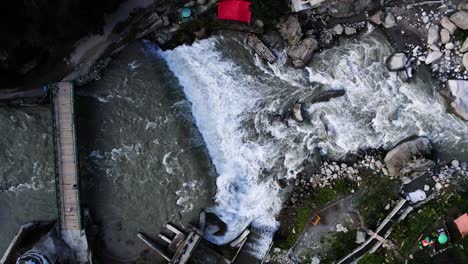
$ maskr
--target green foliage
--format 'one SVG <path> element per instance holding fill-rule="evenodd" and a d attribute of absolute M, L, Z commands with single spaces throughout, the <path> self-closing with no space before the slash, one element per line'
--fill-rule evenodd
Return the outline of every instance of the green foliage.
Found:
<path fill-rule="evenodd" d="M 330 238 L 324 241 L 328 248 L 326 255 L 321 258 L 321 263 L 332 263 L 335 261 L 340 259 L 348 254 L 358 246 L 355 242 L 356 236 L 356 230 L 352 230 L 347 232 L 337 232 Z"/>
<path fill-rule="evenodd" d="M 464 42 L 467 37 L 468 39 L 468 30 L 457 29 L 454 34 L 455 39 L 462 42 L 462 43 Z"/>
<path fill-rule="evenodd" d="M 373 177 L 363 177 L 364 181 L 368 186 L 358 199 L 357 206 L 359 213 L 363 218 L 368 228 L 374 230 L 378 225 L 379 220 L 384 219 L 389 212 L 384 209 L 385 205 L 398 197 L 398 182 L 390 180 L 388 177 L 381 175 L 373 175 Z"/>
<path fill-rule="evenodd" d="M 251 7 L 253 17 L 261 20 L 267 25 L 272 25 L 276 21 L 289 12 L 288 2 L 285 0 L 253 0 Z"/>
<path fill-rule="evenodd" d="M 356 263 L 361 264 L 380 264 L 385 262 L 385 257 L 378 253 L 367 253 Z"/>

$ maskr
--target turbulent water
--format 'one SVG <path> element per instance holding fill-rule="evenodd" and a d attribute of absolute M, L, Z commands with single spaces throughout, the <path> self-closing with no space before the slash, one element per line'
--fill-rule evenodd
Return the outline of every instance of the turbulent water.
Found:
<path fill-rule="evenodd" d="M 98 236 L 103 245 L 95 250 L 104 263 L 124 262 L 129 263 L 158 263 L 156 254 L 149 250 L 136 236 L 139 231 L 155 237 L 165 222 L 170 221 L 186 225 L 190 220 L 197 219 L 201 209 L 211 205 L 214 191 L 215 174 L 202 139 L 195 126 L 190 111 L 190 107 L 177 83 L 176 79 L 168 69 L 164 61 L 153 57 L 151 51 L 139 43 L 126 48 L 118 58 L 113 61 L 102 79 L 77 91 L 77 125 L 81 159 L 82 198 L 85 206 L 90 208 L 93 216 L 99 225 L 101 232 Z"/>
<path fill-rule="evenodd" d="M 240 35 L 217 36 L 169 51 L 161 51 L 149 43 L 130 45 L 114 60 L 102 79 L 77 91 L 77 125 L 80 153 L 81 197 L 99 225 L 101 232 L 98 237 L 102 244 L 95 250 L 106 263 L 123 262 L 154 263 L 155 256 L 135 237 L 139 231 L 155 236 L 166 219 L 186 224 L 197 216 L 201 208 L 211 206 L 214 197 L 213 211 L 229 225 L 224 236 L 207 235 L 210 241 L 221 244 L 231 240 L 250 224 L 264 236 L 256 245 L 251 245 L 252 255 L 263 256 L 278 225 L 275 216 L 280 210 L 283 193 L 276 183 L 276 179 L 295 177 L 314 149 L 319 148 L 323 154 L 338 158 L 362 148 L 390 147 L 410 135 L 426 135 L 434 142 L 442 158 L 468 160 L 468 125 L 447 112 L 430 76 L 421 70 L 409 84 L 402 84 L 395 75 L 387 71 L 382 61 L 392 52 L 390 46 L 379 34 L 371 33 L 358 40 L 344 40 L 338 47 L 316 54 L 305 70 L 286 67 L 284 51 L 277 51 L 281 60 L 273 65 L 264 64 L 246 48 Z M 54 218 L 55 208 L 49 108 L 38 107 L 22 109 L 0 108 L 1 147 L 0 162 L 0 198 L 0 249 L 5 249 L 20 224 L 33 220 Z M 307 122 L 300 123 L 280 117 L 297 101 L 304 102 Z M 345 89 L 345 96 L 318 103 L 311 103 L 322 91 Z M 215 179 L 217 191 L 214 195 Z"/>
<path fill-rule="evenodd" d="M 55 220 L 57 209 L 55 195 L 55 190 L 53 166 L 53 155 L 51 131 L 51 112 L 49 107 L 28 107 L 23 109 L 11 108 L 0 108 L 0 115 L 0 233 L 0 256 L 4 252 L 22 224 L 35 220 Z"/>
<path fill-rule="evenodd" d="M 207 236 L 214 243 L 224 243 L 231 240 L 250 224 L 268 234 L 253 253 L 260 256 L 266 252 L 273 232 L 277 226 L 275 215 L 280 209 L 282 195 L 274 180 L 279 178 L 292 177 L 303 168 L 303 163 L 315 148 L 319 147 L 324 154 L 337 158 L 362 148 L 389 147 L 410 135 L 425 135 L 432 139 L 446 158 L 452 156 L 466 159 L 468 147 L 468 125 L 447 112 L 429 75 L 421 71 L 410 84 L 403 84 L 394 73 L 389 73 L 383 62 L 391 52 L 390 46 L 380 35 L 373 33 L 358 40 L 344 41 L 340 46 L 315 55 L 311 63 L 303 71 L 284 66 L 285 54 L 279 50 L 280 62 L 273 65 L 267 65 L 251 54 L 238 37 L 215 37 L 195 43 L 191 46 L 182 46 L 171 51 L 159 52 L 179 80 L 187 98 L 192 104 L 192 112 L 218 173 L 215 211 L 228 225 L 228 232 L 223 236 Z M 295 101 L 305 102 L 308 122 L 298 123 L 291 120 L 285 122 L 278 119 Z M 310 104 L 319 91 L 345 89 L 346 95 L 327 102 Z"/>

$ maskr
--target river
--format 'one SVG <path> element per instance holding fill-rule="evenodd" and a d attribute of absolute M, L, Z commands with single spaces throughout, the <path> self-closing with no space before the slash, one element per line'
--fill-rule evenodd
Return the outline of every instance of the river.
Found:
<path fill-rule="evenodd" d="M 442 159 L 468 160 L 468 125 L 447 112 L 434 83 L 427 72 L 421 69 L 410 83 L 402 83 L 395 74 L 388 71 L 383 62 L 393 50 L 381 34 L 367 33 L 358 40 L 343 40 L 339 46 L 316 54 L 304 70 L 286 67 L 286 55 L 280 50 L 278 63 L 271 65 L 262 62 L 245 46 L 241 35 L 229 33 L 196 42 L 191 46 L 183 46 L 164 52 L 148 42 L 136 43 L 126 48 L 111 64 L 102 79 L 77 91 L 77 125 L 79 137 L 83 203 L 90 209 L 101 228 L 99 254 L 106 260 L 150 262 L 154 254 L 144 250 L 145 246 L 136 239 L 136 233 L 141 231 L 155 235 L 166 220 L 186 223 L 196 218 L 201 208 L 210 207 L 229 227 L 223 236 L 207 235 L 207 239 L 220 244 L 230 241 L 249 224 L 261 232 L 264 239 L 251 246 L 253 255 L 261 256 L 265 253 L 278 225 L 275 216 L 281 208 L 283 192 L 276 184 L 276 179 L 293 177 L 302 170 L 311 152 L 317 148 L 334 159 L 364 148 L 390 147 L 410 135 L 427 135 L 434 143 Z M 23 153 L 37 145 L 38 133 L 44 133 L 47 142 L 48 114 L 44 114 L 43 118 L 25 125 L 36 135 L 21 148 L 15 158 L 17 164 L 34 163 Z M 278 118 L 297 101 L 304 102 L 307 121 L 303 123 Z M 25 217 L 14 217 L 2 208 L 1 214 L 16 224 L 35 219 L 36 215 L 27 213 L 29 206 L 8 201 L 9 211 L 22 211 Z M 327 102 L 311 103 L 321 91 L 345 89 L 345 95 Z M 21 116 L 23 110 L 0 110 L 2 127 L 10 123 L 8 111 L 13 111 L 15 116 Z M 53 201 L 53 193 L 46 188 L 35 191 L 51 200 L 40 205 L 47 211 Z M 14 177 L 13 171 L 27 168 L 10 165 L 10 169 L 2 172 L 3 181 Z M 10 127 L 15 141 L 21 141 L 27 135 L 19 133 L 22 127 Z M 14 151 L 9 139 L 3 137 L 1 142 L 10 151 Z M 24 183 L 34 178 L 23 171 Z M 50 169 L 50 160 L 39 163 Z M 27 199 L 35 200 L 33 194 L 26 192 Z M 43 130 L 33 129 L 43 121 Z M 52 183 L 46 172 L 44 183 Z M 11 164 L 6 157 L 1 164 Z"/>

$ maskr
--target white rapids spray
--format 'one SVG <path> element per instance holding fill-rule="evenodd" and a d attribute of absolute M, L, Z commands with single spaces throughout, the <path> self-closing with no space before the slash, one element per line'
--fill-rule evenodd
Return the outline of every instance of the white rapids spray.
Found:
<path fill-rule="evenodd" d="M 303 163 L 314 148 L 319 147 L 330 156 L 339 157 L 362 148 L 387 147 L 411 135 L 427 135 L 438 144 L 467 145 L 468 126 L 448 113 L 433 90 L 430 80 L 416 80 L 411 84 L 402 84 L 393 73 L 389 73 L 382 62 L 390 52 L 388 44 L 374 36 L 368 36 L 362 41 L 350 41 L 339 47 L 324 52 L 314 57 L 314 62 L 304 70 L 295 70 L 280 63 L 267 65 L 253 58 L 239 42 L 227 38 L 217 37 L 197 42 L 191 46 L 181 46 L 171 51 L 159 52 L 179 81 L 187 98 L 192 104 L 192 112 L 218 172 L 215 213 L 229 226 L 224 237 L 208 236 L 212 242 L 223 244 L 233 239 L 249 224 L 267 233 L 265 241 L 260 241 L 254 254 L 260 257 L 266 252 L 273 233 L 277 226 L 275 218 L 281 207 L 281 195 L 274 179 L 293 176 L 302 169 Z M 293 121 L 280 121 L 274 117 L 283 112 L 295 100 L 305 101 L 310 122 L 299 124 Z M 307 104 L 308 98 L 313 98 L 318 90 L 345 89 L 346 95 L 327 102 Z M 391 113 L 395 118 L 388 118 Z"/>

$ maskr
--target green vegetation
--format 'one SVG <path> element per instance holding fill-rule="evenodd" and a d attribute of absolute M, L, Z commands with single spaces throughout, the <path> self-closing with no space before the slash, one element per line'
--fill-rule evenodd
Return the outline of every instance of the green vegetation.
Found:
<path fill-rule="evenodd" d="M 359 213 L 363 218 L 368 228 L 375 230 L 381 220 L 385 218 L 388 213 L 385 209 L 385 205 L 398 198 L 398 194 L 399 182 L 396 180 L 390 180 L 389 177 L 382 175 L 363 175 L 364 184 L 367 186 L 358 199 L 357 206 Z"/>
<path fill-rule="evenodd" d="M 321 258 L 321 263 L 332 263 L 340 259 L 345 256 L 349 253 L 356 248 L 355 237 L 356 239 L 356 230 L 352 230 L 347 232 L 337 232 L 330 238 L 323 242 L 328 247 L 326 255 Z"/>
<path fill-rule="evenodd" d="M 294 221 L 294 227 L 295 233 L 289 232 L 288 237 L 284 240 L 278 241 L 275 246 L 284 249 L 289 249 L 293 245 L 297 238 L 302 232 L 304 228 L 313 214 L 316 210 L 330 202 L 345 196 L 351 194 L 351 190 L 356 188 L 356 184 L 348 179 L 344 179 L 336 182 L 331 186 L 323 188 L 317 188 L 310 193 L 312 193 L 311 197 L 306 198 L 304 205 L 299 208 L 296 217 Z"/>
<path fill-rule="evenodd" d="M 468 30 L 457 29 L 454 34 L 455 39 L 462 42 L 463 43 L 468 36 Z"/>
<path fill-rule="evenodd" d="M 285 15 L 289 12 L 288 2 L 285 0 L 253 0 L 251 7 L 253 17 L 262 20 L 267 26 L 271 26 L 276 21 L 280 18 Z"/>
<path fill-rule="evenodd" d="M 358 264 L 380 264 L 385 262 L 385 258 L 383 255 L 376 253 L 366 253 L 358 262 Z"/>
<path fill-rule="evenodd" d="M 458 184 L 454 184 L 449 188 L 445 189 L 442 195 L 424 205 L 422 209 L 415 214 L 411 214 L 405 219 L 397 224 L 392 233 L 391 238 L 397 241 L 396 245 L 399 249 L 400 253 L 405 256 L 409 254 L 411 249 L 415 246 L 421 233 L 427 227 L 435 222 L 438 218 L 446 215 L 448 209 L 456 209 L 460 212 L 468 212 L 468 203 L 466 190 L 468 185 L 467 180 L 460 180 Z"/>

